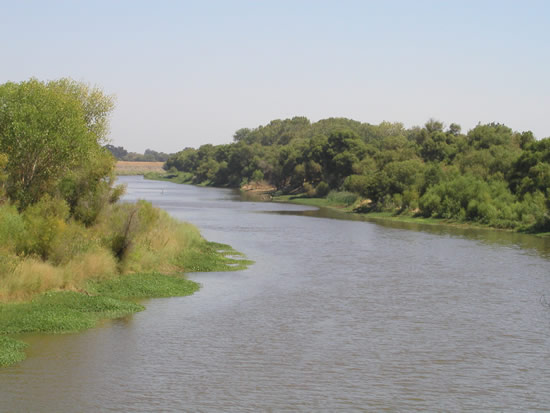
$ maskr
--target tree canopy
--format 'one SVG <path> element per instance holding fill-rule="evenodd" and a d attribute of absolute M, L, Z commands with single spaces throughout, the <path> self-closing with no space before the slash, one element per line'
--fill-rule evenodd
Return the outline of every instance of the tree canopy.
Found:
<path fill-rule="evenodd" d="M 227 145 L 204 145 L 197 149 L 188 148 L 169 157 L 164 167 L 191 174 L 195 183 L 236 187 L 251 181 L 263 180 L 285 193 L 299 193 L 325 195 L 330 191 L 349 191 L 369 201 L 369 210 L 388 211 L 479 222 L 498 227 L 550 230 L 549 202 L 550 180 L 550 137 L 537 141 L 531 132 L 517 132 L 499 123 L 480 124 L 464 134 L 459 124 L 451 123 L 447 128 L 443 122 L 431 119 L 422 127 L 405 128 L 403 124 L 386 122 L 374 125 L 343 118 L 331 118 L 312 123 L 304 116 L 272 121 L 266 125 L 255 128 L 242 128 L 234 133 L 234 143 Z"/>
<path fill-rule="evenodd" d="M 73 211 L 83 199 L 94 197 L 101 186 L 108 193 L 111 187 L 110 177 L 114 162 L 113 156 L 101 146 L 106 142 L 109 122 L 108 117 L 114 106 L 112 97 L 106 95 L 99 89 L 68 79 L 45 82 L 33 79 L 18 83 L 8 82 L 0 86 L 0 153 L 3 159 L 5 177 L 3 181 L 3 187 L 9 199 L 23 209 L 37 202 L 45 195 L 65 198 Z"/>

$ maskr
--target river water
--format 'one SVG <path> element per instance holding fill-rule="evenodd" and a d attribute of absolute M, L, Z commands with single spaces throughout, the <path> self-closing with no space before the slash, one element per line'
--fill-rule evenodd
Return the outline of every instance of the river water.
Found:
<path fill-rule="evenodd" d="M 550 411 L 550 306 L 550 245 L 548 240 L 494 231 L 480 231 L 405 224 L 333 219 L 335 212 L 278 203 L 244 202 L 238 192 L 144 180 L 140 177 L 124 177 L 119 180 L 129 185 L 126 200 L 145 199 L 198 226 L 206 239 L 230 244 L 256 263 L 242 272 L 189 274 L 190 278 L 202 284 L 202 290 L 190 297 L 148 300 L 146 311 L 76 334 L 29 336 L 28 359 L 14 367 L 0 369 L 0 412 L 182 411 L 222 412 L 291 411 Z"/>

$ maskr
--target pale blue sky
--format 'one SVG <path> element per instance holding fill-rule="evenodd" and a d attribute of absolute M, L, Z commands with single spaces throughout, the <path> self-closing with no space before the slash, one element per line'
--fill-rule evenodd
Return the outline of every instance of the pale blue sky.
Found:
<path fill-rule="evenodd" d="M 538 138 L 550 136 L 550 1 L 367 1 L 278 0 L 274 1 L 0 1 L 0 83 L 36 78 L 46 80 L 67 77 L 101 86 L 106 93 L 117 95 L 117 106 L 111 121 L 111 143 L 139 153 L 147 148 L 170 152 L 207 143 L 229 143 L 238 127 L 255 127 L 277 118 L 306 116 L 313 121 L 332 116 L 348 117 L 362 122 L 403 121 L 407 127 L 421 124 L 433 117 L 446 123 L 457 122 L 467 131 L 479 122 L 502 122 L 516 130 L 532 130 Z"/>

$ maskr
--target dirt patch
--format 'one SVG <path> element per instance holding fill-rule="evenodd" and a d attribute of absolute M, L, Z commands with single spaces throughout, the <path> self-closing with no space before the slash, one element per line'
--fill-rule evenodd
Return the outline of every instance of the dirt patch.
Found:
<path fill-rule="evenodd" d="M 123 161 L 118 161 L 115 167 L 115 173 L 119 175 L 142 175 L 148 172 L 165 172 L 162 168 L 165 162 L 145 162 Z"/>
<path fill-rule="evenodd" d="M 240 189 L 248 194 L 249 194 L 256 198 L 263 200 L 271 200 L 272 196 L 271 194 L 276 191 L 276 186 L 271 185 L 264 181 L 259 182 L 253 182 L 242 186 Z"/>
<path fill-rule="evenodd" d="M 253 182 L 242 186 L 241 188 L 243 191 L 256 192 L 261 193 L 274 192 L 276 189 L 276 187 L 267 183 L 268 182 Z"/>

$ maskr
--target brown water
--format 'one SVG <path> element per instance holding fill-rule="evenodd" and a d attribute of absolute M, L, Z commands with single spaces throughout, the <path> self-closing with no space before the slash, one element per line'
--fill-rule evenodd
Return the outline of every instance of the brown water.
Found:
<path fill-rule="evenodd" d="M 243 202 L 235 191 L 185 186 L 124 176 L 128 189 L 127 200 L 145 198 L 199 227 L 207 239 L 230 244 L 257 262 L 243 272 L 190 274 L 204 287 L 192 297 L 150 300 L 144 312 L 77 334 L 30 337 L 29 359 L 14 367 L 0 369 L 0 411 L 92 412 L 99 411 L 251 411 L 463 411 L 548 411 L 550 407 L 550 310 L 541 303 L 550 299 L 550 243 L 530 236 L 491 231 L 462 230 L 397 223 L 379 224 L 357 220 L 335 220 L 332 212 L 285 204 Z"/>

